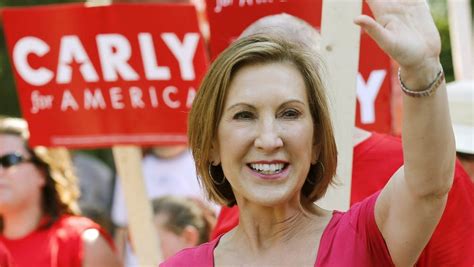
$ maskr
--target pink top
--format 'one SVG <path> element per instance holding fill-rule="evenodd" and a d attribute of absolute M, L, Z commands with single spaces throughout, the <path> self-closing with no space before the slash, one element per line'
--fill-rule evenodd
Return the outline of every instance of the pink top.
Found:
<path fill-rule="evenodd" d="M 380 266 L 394 266 L 383 238 L 375 222 L 374 209 L 376 200 L 380 192 L 378 192 L 351 207 L 349 211 L 345 212 L 334 211 L 332 218 L 323 233 L 317 255 L 317 258 L 314 266 L 351 266 L 355 267 Z M 185 249 L 180 252 L 160 265 L 161 267 L 174 266 L 183 266 L 210 267 L 214 266 L 214 259 L 213 252 L 219 241 L 220 236 L 212 241 L 193 248 Z"/>

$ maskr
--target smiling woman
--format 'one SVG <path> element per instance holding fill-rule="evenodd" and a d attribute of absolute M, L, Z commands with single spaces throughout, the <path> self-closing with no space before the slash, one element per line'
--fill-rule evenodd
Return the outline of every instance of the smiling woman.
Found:
<path fill-rule="evenodd" d="M 446 97 L 446 91 L 442 69 L 439 63 L 440 39 L 425 1 L 368 1 L 376 20 L 363 15 L 355 18 L 355 23 L 362 27 L 400 66 L 400 81 L 403 85 L 405 110 L 403 139 L 404 167 L 395 173 L 385 188 L 343 212 L 323 210 L 313 203 L 324 195 L 335 174 L 337 153 L 323 85 L 326 78 L 318 72 L 323 68 L 315 59 L 314 51 L 275 36 L 258 34 L 238 40 L 222 53 L 211 66 L 197 94 L 189 118 L 189 140 L 201 179 L 211 199 L 228 206 L 239 205 L 239 225 L 229 232 L 208 243 L 193 249 L 184 250 L 165 262 L 164 266 L 413 266 L 433 232 L 441 216 L 453 180 L 454 144 Z"/>
<path fill-rule="evenodd" d="M 270 163 L 283 164 L 284 171 L 307 173 L 308 170 L 301 170 L 290 163 L 288 157 L 293 156 L 294 164 L 309 167 L 308 179 L 304 184 L 302 205 L 306 206 L 322 196 L 330 183 L 336 169 L 337 155 L 331 122 L 329 118 L 323 84 L 313 63 L 314 58 L 281 39 L 278 45 L 265 37 L 261 36 L 237 44 L 229 49 L 229 53 L 239 53 L 236 57 L 230 58 L 220 57 L 214 62 L 216 72 L 210 72 L 201 85 L 200 97 L 196 98 L 190 116 L 189 139 L 195 158 L 200 160 L 196 164 L 203 176 L 203 182 L 211 192 L 210 198 L 229 206 L 235 205 L 233 186 L 225 177 L 230 175 L 222 171 L 236 160 L 227 157 L 231 152 L 243 150 L 253 145 L 268 156 L 259 159 L 256 155 L 249 155 L 239 160 L 246 171 L 255 171 L 258 165 L 262 168 L 275 168 Z M 292 140 L 299 139 L 293 152 L 303 149 L 312 148 L 308 153 L 306 163 L 296 155 L 288 155 L 280 151 L 278 155 L 272 153 L 286 141 L 280 138 Z M 202 131 L 201 129 L 219 129 L 217 134 L 213 131 Z M 212 109 L 202 103 L 211 103 Z M 201 90 L 204 88 L 215 88 L 215 90 Z M 260 177 L 272 178 L 268 174 Z M 320 171 L 324 165 L 325 173 Z"/>

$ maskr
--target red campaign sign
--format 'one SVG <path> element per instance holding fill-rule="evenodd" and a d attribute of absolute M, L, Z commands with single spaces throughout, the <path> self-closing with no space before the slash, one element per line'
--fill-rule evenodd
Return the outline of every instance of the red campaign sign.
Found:
<path fill-rule="evenodd" d="M 191 5 L 147 5 L 139 4 L 133 5 L 121 4 L 98 7 L 86 7 L 80 4 L 23 8 L 11 8 L 3 10 L 4 28 L 19 95 L 23 115 L 29 124 L 31 135 L 31 145 L 78 147 L 100 147 L 121 144 L 146 145 L 186 143 L 187 115 L 199 84 L 208 66 L 203 40 L 200 34 L 195 8 Z"/>
<path fill-rule="evenodd" d="M 306 21 L 318 30 L 321 26 L 322 8 L 322 0 L 241 0 L 237 1 L 229 0 L 206 0 L 207 11 L 210 27 L 210 52 L 213 59 L 241 34 L 244 29 L 256 20 L 265 16 L 284 12 L 298 17 Z M 364 129 L 387 133 L 391 133 L 391 106 L 390 59 L 367 34 L 362 32 L 359 71 L 357 86 L 356 125 Z M 364 3 L 363 14 L 371 14 L 368 6 Z"/>

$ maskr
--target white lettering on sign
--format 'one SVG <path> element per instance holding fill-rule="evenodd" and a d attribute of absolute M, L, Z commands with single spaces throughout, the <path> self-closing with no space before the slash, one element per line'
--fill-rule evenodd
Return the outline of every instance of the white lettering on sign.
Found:
<path fill-rule="evenodd" d="M 100 34 L 96 36 L 102 70 L 105 81 L 117 81 L 119 73 L 125 81 L 134 81 L 139 79 L 138 75 L 128 63 L 131 56 L 131 47 L 129 42 L 123 35 L 117 34 Z"/>
<path fill-rule="evenodd" d="M 68 36 L 62 36 L 61 41 L 59 55 L 57 72 L 56 81 L 59 84 L 66 84 L 71 82 L 72 76 L 72 69 L 70 65 L 74 61 L 81 64 L 80 71 L 85 81 L 90 82 L 97 82 L 99 79 L 98 75 L 87 54 L 81 42 L 78 37 L 74 35 Z"/>
<path fill-rule="evenodd" d="M 232 5 L 233 4 L 233 0 L 216 0 L 216 6 L 214 8 L 214 12 L 216 13 L 220 13 L 224 7 L 227 7 Z"/>
<path fill-rule="evenodd" d="M 184 39 L 182 44 L 177 36 L 173 33 L 162 33 L 161 37 L 167 45 L 175 57 L 178 61 L 180 69 L 181 76 L 183 80 L 195 80 L 195 74 L 193 62 L 194 57 L 198 43 L 199 39 L 199 35 L 196 33 L 189 33 L 185 34 Z"/>
<path fill-rule="evenodd" d="M 247 6 L 245 5 L 251 6 L 255 4 L 257 5 L 262 4 L 273 3 L 273 0 L 239 0 L 239 5 L 240 7 Z"/>
<path fill-rule="evenodd" d="M 179 108 L 181 104 L 180 101 L 173 100 L 170 95 L 172 94 L 176 94 L 178 91 L 179 90 L 175 87 L 173 86 L 169 86 L 165 88 L 163 92 L 163 99 L 166 105 L 170 107 L 171 108 L 175 109 Z"/>
<path fill-rule="evenodd" d="M 150 102 L 151 102 L 152 107 L 156 108 L 157 106 L 158 108 L 158 99 L 156 91 L 156 88 L 152 86 L 149 89 Z"/>
<path fill-rule="evenodd" d="M 39 38 L 28 36 L 20 39 L 14 46 L 12 56 L 14 65 L 19 74 L 22 78 L 24 80 L 30 84 L 36 86 L 41 86 L 47 84 L 51 80 L 54 75 L 52 71 L 44 67 L 41 67 L 37 69 L 33 69 L 29 64 L 27 59 L 29 54 L 34 54 L 40 57 L 44 56 L 48 53 L 50 49 L 49 45 Z"/>
<path fill-rule="evenodd" d="M 152 37 L 150 33 L 139 33 L 138 36 L 140 46 L 140 50 L 142 54 L 142 58 L 145 72 L 145 75 L 148 80 L 171 80 L 171 75 L 169 67 L 163 66 L 158 66 L 156 53 L 155 52 Z"/>
<path fill-rule="evenodd" d="M 238 0 L 238 7 L 252 6 L 255 5 L 267 4 L 274 3 L 274 0 Z M 223 8 L 231 6 L 234 4 L 233 0 L 216 0 L 216 3 L 214 9 L 214 13 L 218 13 L 222 12 Z M 279 2 L 286 2 L 289 0 L 279 0 Z"/>
<path fill-rule="evenodd" d="M 196 91 L 195 88 L 191 87 L 188 92 L 188 98 L 187 96 L 186 106 L 187 108 L 191 108 L 191 107 L 196 95 Z"/>
<path fill-rule="evenodd" d="M 357 78 L 357 98 L 360 104 L 360 108 L 361 122 L 365 124 L 375 123 L 375 102 L 376 98 L 385 78 L 387 71 L 385 70 L 375 70 L 370 73 L 367 83 L 364 80 L 364 79 L 360 73 L 358 73 Z"/>
<path fill-rule="evenodd" d="M 186 96 L 178 96 L 179 89 L 174 86 L 167 86 L 161 90 L 160 96 L 154 86 L 150 86 L 147 91 L 137 86 L 132 86 L 128 88 L 128 101 L 124 102 L 127 97 L 126 90 L 119 87 L 115 86 L 108 89 L 108 93 L 98 88 L 92 90 L 87 88 L 82 92 L 84 101 L 83 106 L 79 106 L 77 99 L 81 97 L 77 95 L 75 97 L 69 89 L 63 92 L 61 103 L 61 111 L 65 111 L 70 110 L 77 111 L 82 108 L 86 110 L 95 110 L 99 109 L 104 110 L 109 107 L 115 110 L 125 109 L 127 104 L 131 109 L 142 109 L 149 105 L 154 108 L 158 107 L 159 96 L 166 107 L 173 109 L 181 108 L 181 103 L 186 102 L 186 107 L 190 108 L 197 92 L 194 87 L 189 87 Z M 53 96 L 41 96 L 37 90 L 32 93 L 36 99 L 31 101 L 36 103 L 34 109 L 39 110 L 52 107 L 52 102 Z"/>
<path fill-rule="evenodd" d="M 145 105 L 142 99 L 142 94 L 143 96 L 141 89 L 135 86 L 131 87 L 130 86 L 129 92 L 132 108 L 144 108 L 145 106 Z"/>
<path fill-rule="evenodd" d="M 53 104 L 53 99 L 55 98 L 51 95 L 41 95 L 39 91 L 38 90 L 34 90 L 31 94 L 31 100 L 32 106 L 30 111 L 34 114 L 38 113 L 40 110 L 51 109 Z"/>
<path fill-rule="evenodd" d="M 65 90 L 63 94 L 63 97 L 61 103 L 61 111 L 66 111 L 70 108 L 73 110 L 77 111 L 79 108 L 77 101 L 75 99 L 70 91 L 71 90 Z"/>
<path fill-rule="evenodd" d="M 110 94 L 110 98 L 112 106 L 115 109 L 123 109 L 125 106 L 123 102 L 121 101 L 123 100 L 122 89 L 119 87 L 112 87 L 109 92 Z"/>
<path fill-rule="evenodd" d="M 96 109 L 101 108 L 99 109 L 104 109 L 106 108 L 106 104 L 104 98 L 100 89 L 95 89 L 93 93 L 88 89 L 84 89 L 84 108 L 87 110 L 91 109 Z"/>
<path fill-rule="evenodd" d="M 97 34 L 96 40 L 100 64 L 104 82 L 114 82 L 121 78 L 126 81 L 136 81 L 140 78 L 137 72 L 129 63 L 133 55 L 130 42 L 126 37 L 120 34 Z M 75 62 L 80 65 L 79 70 L 85 82 L 99 82 L 100 78 L 97 71 L 79 37 L 75 35 L 65 35 L 60 40 L 55 81 L 59 84 L 70 84 L 72 79 L 72 69 L 71 64 Z M 53 71 L 43 66 L 33 68 L 28 61 L 29 54 L 39 57 L 46 56 L 50 51 L 50 46 L 38 37 L 28 36 L 18 40 L 13 47 L 13 65 L 23 80 L 34 86 L 43 86 L 51 82 L 55 75 Z M 199 42 L 199 33 L 186 33 L 181 41 L 175 33 L 162 33 L 160 37 L 179 64 L 180 77 L 186 81 L 195 80 L 194 59 Z M 153 41 L 152 35 L 148 33 L 139 33 L 137 37 L 145 76 L 144 79 L 152 81 L 159 80 L 171 80 L 171 72 L 169 66 L 158 65 L 158 58 Z"/>

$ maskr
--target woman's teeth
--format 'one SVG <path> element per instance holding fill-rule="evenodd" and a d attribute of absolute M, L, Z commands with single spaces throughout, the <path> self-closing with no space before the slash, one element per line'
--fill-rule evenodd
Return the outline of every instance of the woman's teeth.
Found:
<path fill-rule="evenodd" d="M 281 172 L 285 166 L 285 164 L 281 163 L 277 163 L 275 164 L 249 164 L 251 168 L 252 169 L 260 173 L 265 174 L 273 174 Z"/>

